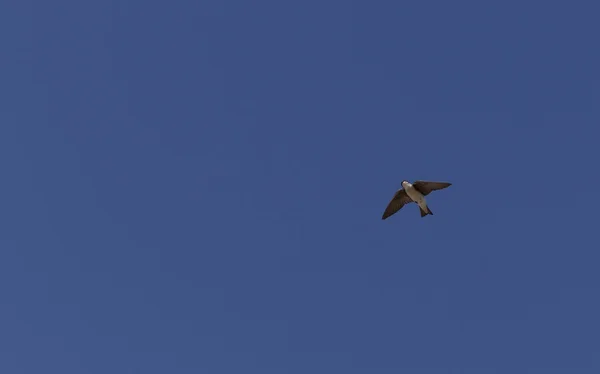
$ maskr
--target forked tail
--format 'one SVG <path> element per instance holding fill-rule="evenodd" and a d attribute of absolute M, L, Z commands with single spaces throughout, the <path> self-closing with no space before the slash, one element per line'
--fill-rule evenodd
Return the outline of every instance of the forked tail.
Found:
<path fill-rule="evenodd" d="M 427 215 L 433 215 L 433 214 L 429 207 L 427 205 L 426 207 L 427 211 L 425 211 L 420 207 L 419 207 L 420 209 L 421 217 L 425 217 Z"/>

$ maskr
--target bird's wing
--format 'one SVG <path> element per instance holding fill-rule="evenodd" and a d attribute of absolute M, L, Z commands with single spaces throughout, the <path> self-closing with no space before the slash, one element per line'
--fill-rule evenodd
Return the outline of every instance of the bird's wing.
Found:
<path fill-rule="evenodd" d="M 418 180 L 413 183 L 413 187 L 423 194 L 425 196 L 432 192 L 432 191 L 439 190 L 446 188 L 452 185 L 450 184 L 452 183 L 445 182 L 423 181 Z"/>
<path fill-rule="evenodd" d="M 387 206 L 382 216 L 383 221 L 384 220 L 394 214 L 398 211 L 405 205 L 412 201 L 404 189 L 401 189 L 396 192 L 394 196 Z"/>

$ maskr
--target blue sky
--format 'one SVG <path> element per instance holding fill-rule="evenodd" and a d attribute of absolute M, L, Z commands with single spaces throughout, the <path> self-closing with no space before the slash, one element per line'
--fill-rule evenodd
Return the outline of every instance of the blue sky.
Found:
<path fill-rule="evenodd" d="M 203 1 L 24 1 L 8 0 L 0 4 L 0 169 L 2 173 L 0 217 L 0 372 L 13 374 L 156 373 L 304 373 L 391 374 L 501 373 L 586 374 L 600 371 L 600 289 L 598 224 L 599 96 L 598 6 L 593 2 L 488 2 L 207 0 Z M 453 186 L 428 197 L 434 215 L 421 219 L 414 204 L 384 222 L 380 216 L 403 179 L 449 180 Z"/>

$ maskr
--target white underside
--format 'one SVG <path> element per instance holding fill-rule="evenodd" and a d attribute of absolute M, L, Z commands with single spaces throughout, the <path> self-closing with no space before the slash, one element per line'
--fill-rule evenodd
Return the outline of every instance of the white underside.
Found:
<path fill-rule="evenodd" d="M 422 209 L 426 212 L 428 211 L 425 197 L 418 191 L 409 183 L 405 183 L 404 188 L 408 196 Z"/>

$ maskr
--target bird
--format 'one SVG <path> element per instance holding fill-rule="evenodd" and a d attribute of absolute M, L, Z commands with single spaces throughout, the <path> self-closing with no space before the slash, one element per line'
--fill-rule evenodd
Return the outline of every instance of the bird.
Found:
<path fill-rule="evenodd" d="M 418 180 L 413 183 L 403 180 L 401 184 L 402 188 L 397 191 L 387 206 L 382 216 L 382 220 L 384 220 L 396 213 L 405 205 L 414 202 L 419 206 L 421 217 L 424 217 L 428 215 L 433 215 L 433 213 L 427 204 L 425 197 L 433 191 L 444 189 L 452 185 L 451 183 L 447 182 L 426 181 Z"/>

